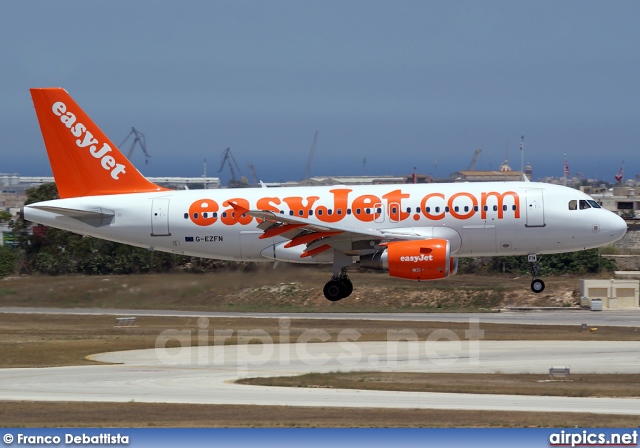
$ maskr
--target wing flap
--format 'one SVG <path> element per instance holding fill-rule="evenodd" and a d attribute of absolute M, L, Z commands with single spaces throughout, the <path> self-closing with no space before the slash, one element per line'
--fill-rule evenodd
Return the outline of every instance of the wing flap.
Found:
<path fill-rule="evenodd" d="M 265 239 L 276 237 L 281 237 L 289 240 L 284 248 L 291 248 L 305 244 L 304 257 L 312 257 L 325 251 L 330 247 L 340 252 L 354 255 L 370 252 L 382 243 L 397 241 L 418 240 L 437 238 L 444 238 L 451 241 L 453 252 L 457 251 L 461 244 L 461 237 L 454 229 L 443 227 L 422 227 L 378 229 L 366 228 L 356 228 L 335 223 L 327 224 L 314 219 L 281 214 L 262 210 L 248 210 L 235 204 L 231 203 L 237 213 L 246 214 L 259 220 L 258 228 L 265 232 L 260 238 Z"/>
<path fill-rule="evenodd" d="M 246 214 L 253 217 L 264 221 L 273 223 L 275 226 L 296 225 L 295 229 L 300 231 L 321 232 L 340 232 L 345 234 L 344 236 L 356 237 L 360 236 L 364 239 L 383 239 L 384 235 L 380 231 L 373 229 L 361 229 L 335 224 L 327 224 L 311 219 L 278 214 L 268 211 L 245 211 Z M 289 229 L 293 230 L 294 226 Z M 263 224 L 262 222 L 259 227 Z"/>

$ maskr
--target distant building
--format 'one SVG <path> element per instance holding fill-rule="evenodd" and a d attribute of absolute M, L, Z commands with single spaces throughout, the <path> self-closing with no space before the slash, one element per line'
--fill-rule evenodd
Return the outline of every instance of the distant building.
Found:
<path fill-rule="evenodd" d="M 295 183 L 283 183 L 282 186 L 307 186 L 330 185 L 366 185 L 389 184 L 407 183 L 407 179 L 406 176 L 325 176 L 317 176 Z"/>
<path fill-rule="evenodd" d="M 26 198 L 26 189 L 15 188 L 7 187 L 3 187 L 0 193 L 0 209 L 9 211 L 7 210 L 14 208 L 19 209 L 23 205 Z"/>
<path fill-rule="evenodd" d="M 0 173 L 0 209 L 8 211 L 15 215 L 24 204 L 27 194 L 29 188 L 36 187 L 48 183 L 54 183 L 54 178 L 49 176 L 30 177 L 24 176 L 20 176 L 16 173 L 8 174 L 4 173 Z M 200 188 L 215 189 L 220 188 L 220 179 L 217 177 L 209 177 L 205 178 L 201 177 L 147 177 L 148 180 L 154 183 L 165 187 L 177 189 L 194 188 Z"/>
<path fill-rule="evenodd" d="M 20 182 L 20 178 L 18 174 L 16 173 L 0 173 L 0 186 L 4 187 L 18 185 Z"/>
<path fill-rule="evenodd" d="M 220 177 L 146 177 L 149 181 L 164 187 L 174 187 L 183 188 L 190 185 L 205 185 L 209 188 L 220 188 Z M 0 173 L 0 185 L 3 187 L 12 187 L 25 189 L 55 182 L 53 176 L 21 176 L 17 174 L 6 174 Z"/>
<path fill-rule="evenodd" d="M 450 175 L 450 178 L 455 182 L 478 182 L 501 181 L 523 181 L 525 174 L 529 180 L 531 180 L 533 171 L 530 165 L 525 168 L 525 172 L 519 171 L 513 171 L 509 165 L 506 159 L 497 171 L 472 171 L 468 170 L 455 172 Z"/>
<path fill-rule="evenodd" d="M 418 184 L 429 183 L 433 182 L 433 178 L 429 175 L 425 174 L 413 173 L 414 174 L 404 176 L 405 180 L 405 183 L 414 183 Z"/>
<path fill-rule="evenodd" d="M 610 189 L 603 187 L 584 186 L 579 189 L 589 195 L 595 200 L 604 208 L 614 212 L 626 219 L 640 219 L 640 187 L 616 186 Z"/>
<path fill-rule="evenodd" d="M 533 178 L 533 170 L 531 165 L 529 164 L 531 163 L 527 163 L 527 164 L 525 167 L 525 175 L 529 178 L 527 179 L 532 180 Z"/>
<path fill-rule="evenodd" d="M 316 176 L 300 181 L 266 182 L 263 184 L 268 187 L 287 187 L 310 186 L 356 185 L 404 184 L 420 183 L 421 184 L 433 182 L 431 175 L 415 173 L 410 175 L 398 176 L 383 175 L 379 176 Z"/>

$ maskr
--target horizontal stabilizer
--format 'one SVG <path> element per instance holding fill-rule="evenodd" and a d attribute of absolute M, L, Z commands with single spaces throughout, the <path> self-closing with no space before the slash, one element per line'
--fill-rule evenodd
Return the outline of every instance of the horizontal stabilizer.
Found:
<path fill-rule="evenodd" d="M 104 218 L 111 218 L 115 216 L 115 211 L 98 207 L 83 209 L 76 209 L 48 206 L 29 206 L 32 208 L 62 215 L 75 219 Z"/>

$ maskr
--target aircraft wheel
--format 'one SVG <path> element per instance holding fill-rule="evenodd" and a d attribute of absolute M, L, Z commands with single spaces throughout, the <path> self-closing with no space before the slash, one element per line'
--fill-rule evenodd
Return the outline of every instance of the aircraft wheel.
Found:
<path fill-rule="evenodd" d="M 352 294 L 353 289 L 353 285 L 351 281 L 348 278 L 340 280 L 345 289 L 344 295 L 343 298 L 347 297 Z"/>
<path fill-rule="evenodd" d="M 535 293 L 540 293 L 545 289 L 545 285 L 543 281 L 539 279 L 536 279 L 532 281 L 531 286 L 531 290 Z"/>
<path fill-rule="evenodd" d="M 338 301 L 345 297 L 346 290 L 346 286 L 341 282 L 336 280 L 328 281 L 324 287 L 323 292 L 326 298 L 331 301 Z"/>

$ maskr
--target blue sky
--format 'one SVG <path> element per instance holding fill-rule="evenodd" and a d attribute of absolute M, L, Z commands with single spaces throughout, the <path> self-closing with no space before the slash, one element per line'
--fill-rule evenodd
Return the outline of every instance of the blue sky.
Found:
<path fill-rule="evenodd" d="M 201 176 L 205 157 L 208 161 L 208 174 L 228 179 L 228 171 L 217 174 L 223 149 L 230 147 L 247 176 L 246 163 L 252 163 L 262 181 L 295 180 L 302 178 L 315 131 L 319 133 L 311 175 L 406 174 L 413 170 L 443 176 L 468 167 L 477 148 L 484 148 L 476 167 L 495 170 L 507 155 L 514 169 L 520 169 L 519 136 L 525 135 L 525 162 L 533 164 L 534 177 L 561 176 L 565 152 L 572 173 L 612 180 L 624 159 L 627 179 L 640 172 L 637 161 L 640 108 L 640 3 L 636 1 L 365 1 L 65 1 L 10 1 L 0 2 L 0 172 L 18 172 L 23 175 L 51 175 L 28 91 L 30 87 L 63 86 L 118 145 L 133 126 L 145 134 L 151 158 L 147 166 L 140 151 L 131 158 L 143 174 L 153 176 Z"/>

